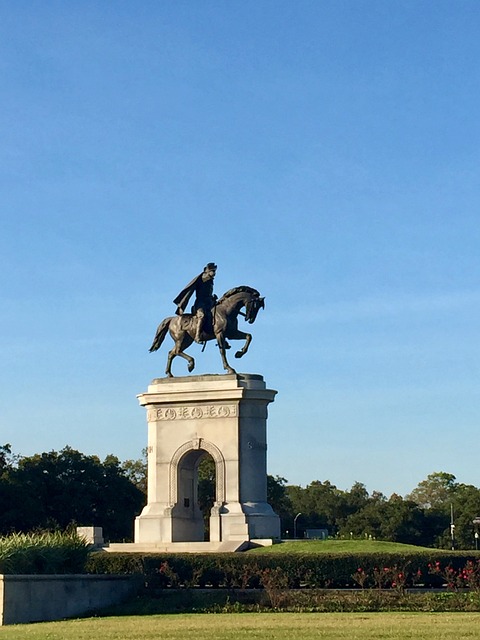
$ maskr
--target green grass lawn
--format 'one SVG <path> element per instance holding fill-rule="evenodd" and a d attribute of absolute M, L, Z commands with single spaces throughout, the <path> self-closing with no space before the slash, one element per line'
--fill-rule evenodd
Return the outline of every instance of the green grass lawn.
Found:
<path fill-rule="evenodd" d="M 306 540 L 290 541 L 284 542 L 267 547 L 260 547 L 248 551 L 248 553 L 263 553 L 314 554 L 329 553 L 362 554 L 373 552 L 424 552 L 427 548 L 399 543 L 370 540 L 326 540 Z"/>
<path fill-rule="evenodd" d="M 131 617 L 93 618 L 60 622 L 0 627 L 1 640 L 184 640 L 191 637 L 195 640 L 241 640 L 245 639 L 272 640 L 311 640 L 316 639 L 347 640 L 406 640 L 468 640 L 478 637 L 480 616 L 473 613 L 442 614 L 380 613 L 350 614 L 325 614 L 256 613 L 252 614 L 191 614 Z"/>

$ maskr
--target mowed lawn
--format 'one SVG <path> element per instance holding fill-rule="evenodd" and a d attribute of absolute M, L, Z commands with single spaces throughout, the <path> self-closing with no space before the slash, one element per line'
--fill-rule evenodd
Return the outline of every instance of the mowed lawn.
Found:
<path fill-rule="evenodd" d="M 247 614 L 186 614 L 82 619 L 71 621 L 0 627 L 0 640 L 184 640 L 189 637 L 195 640 L 238 640 L 243 639 L 308 640 L 313 639 L 352 640 L 368 640 L 377 639 L 404 640 L 408 639 L 421 640 L 462 640 L 478 638 L 480 634 L 480 614 L 470 613 L 445 614 L 439 613 L 400 614 L 396 613 L 336 614 L 251 613 Z"/>
<path fill-rule="evenodd" d="M 432 549 L 428 549 L 423 547 L 392 542 L 388 542 L 372 540 L 309 540 L 287 541 L 266 547 L 258 547 L 247 552 L 248 554 L 269 553 L 304 554 L 341 553 L 353 555 L 354 554 L 379 553 L 399 553 L 432 552 Z"/>

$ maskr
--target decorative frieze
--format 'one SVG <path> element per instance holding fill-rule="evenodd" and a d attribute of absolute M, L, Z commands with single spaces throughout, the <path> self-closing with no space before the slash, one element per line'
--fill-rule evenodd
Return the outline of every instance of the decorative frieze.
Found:
<path fill-rule="evenodd" d="M 165 407 L 150 409 L 147 412 L 147 421 L 150 422 L 164 421 L 208 419 L 237 417 L 237 406 L 234 404 L 226 405 L 222 404 L 220 405 L 201 405 L 173 407 Z"/>

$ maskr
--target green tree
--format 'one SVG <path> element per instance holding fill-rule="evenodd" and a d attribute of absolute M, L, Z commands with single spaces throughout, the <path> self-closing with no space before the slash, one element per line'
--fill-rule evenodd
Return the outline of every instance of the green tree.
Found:
<path fill-rule="evenodd" d="M 267 475 L 267 501 L 272 507 L 275 513 L 280 517 L 281 525 L 281 531 L 284 532 L 292 526 L 293 517 L 294 517 L 292 505 L 287 490 L 287 480 L 280 476 Z"/>
<path fill-rule="evenodd" d="M 386 508 L 385 510 L 386 499 L 384 495 L 378 492 L 374 492 L 359 510 L 351 513 L 339 533 L 346 537 L 352 534 L 355 538 L 368 537 L 382 539 L 381 529 L 386 517 Z"/>
<path fill-rule="evenodd" d="M 73 523 L 80 525 L 93 525 L 103 527 L 105 538 L 112 540 L 132 539 L 134 517 L 140 512 L 145 499 L 141 491 L 133 485 L 122 470 L 119 460 L 114 455 L 107 456 L 103 462 L 96 456 L 87 456 L 69 447 L 66 447 L 59 452 L 53 451 L 19 459 L 18 466 L 9 474 L 12 490 L 17 498 L 17 504 L 10 510 L 7 521 L 2 526 L 19 531 L 29 531 L 36 528 L 55 528 L 64 529 Z"/>
<path fill-rule="evenodd" d="M 366 488 L 365 485 L 359 482 L 355 482 L 351 489 L 345 493 L 345 507 L 349 514 L 354 513 L 364 507 L 368 502 L 370 497 Z"/>
<path fill-rule="evenodd" d="M 430 545 L 432 541 L 425 526 L 426 522 L 424 510 L 420 508 L 412 500 L 405 500 L 397 494 L 393 494 L 386 504 L 386 516 L 382 523 L 380 531 L 380 535 L 383 540 L 387 540 L 409 544 L 424 546 Z"/>
<path fill-rule="evenodd" d="M 425 534 L 425 513 L 413 501 L 405 500 L 400 496 L 394 493 L 388 500 L 382 493 L 374 492 L 364 507 L 349 516 L 341 530 L 341 534 L 347 536 L 352 533 L 355 537 L 371 537 L 376 539 L 420 545 L 425 545 L 431 542 L 430 537 Z"/>
<path fill-rule="evenodd" d="M 416 503 L 420 508 L 424 509 L 425 517 L 424 534 L 430 541 L 430 545 L 446 548 L 451 547 L 450 520 L 450 513 L 459 486 L 453 474 L 444 472 L 433 472 L 424 480 L 420 482 L 414 490 L 405 498 Z"/>
<path fill-rule="evenodd" d="M 12 476 L 17 461 L 17 457 L 13 455 L 10 444 L 6 444 L 0 447 L 0 534 L 4 534 L 9 533 L 14 530 L 14 523 L 17 511 L 22 502 L 22 498 L 20 493 L 12 483 Z"/>
<path fill-rule="evenodd" d="M 407 498 L 415 503 L 420 507 L 426 509 L 435 509 L 440 510 L 449 509 L 452 500 L 458 485 L 455 481 L 456 477 L 452 474 L 444 472 L 435 472 L 428 475 L 426 479 L 420 482 Z"/>
<path fill-rule="evenodd" d="M 0 446 L 0 477 L 5 473 L 12 469 L 17 458 L 12 454 L 11 445 L 7 443 L 6 445 Z"/>
<path fill-rule="evenodd" d="M 128 459 L 121 464 L 121 468 L 126 477 L 146 496 L 147 494 L 147 450 L 145 447 L 142 451 L 142 457 L 136 460 L 132 459 Z"/>
<path fill-rule="evenodd" d="M 480 489 L 472 485 L 459 484 L 456 489 L 453 501 L 453 507 L 455 530 L 455 536 L 457 548 L 464 549 L 475 549 L 475 539 L 474 535 L 477 528 L 472 521 L 480 516 Z M 451 542 L 448 529 L 443 536 L 445 546 L 449 546 Z"/>
<path fill-rule="evenodd" d="M 328 528 L 330 535 L 335 535 L 339 527 L 339 523 L 345 515 L 346 505 L 346 494 L 327 480 L 323 482 L 315 480 L 304 488 L 294 485 L 287 487 L 287 494 L 292 505 L 292 513 L 302 513 L 302 518 L 298 520 L 297 535 L 302 536 L 306 528 Z"/>

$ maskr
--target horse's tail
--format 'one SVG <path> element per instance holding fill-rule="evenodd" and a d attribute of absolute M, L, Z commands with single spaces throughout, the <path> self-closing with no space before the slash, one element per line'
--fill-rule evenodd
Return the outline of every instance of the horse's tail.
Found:
<path fill-rule="evenodd" d="M 155 337 L 151 346 L 148 352 L 153 352 L 158 350 L 162 344 L 165 338 L 169 328 L 170 322 L 175 318 L 171 317 L 166 317 L 161 323 L 158 327 L 156 333 Z"/>

